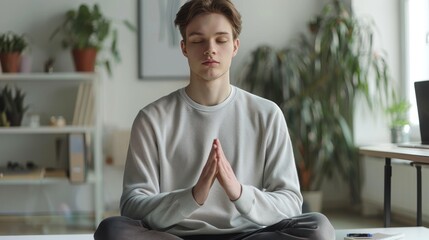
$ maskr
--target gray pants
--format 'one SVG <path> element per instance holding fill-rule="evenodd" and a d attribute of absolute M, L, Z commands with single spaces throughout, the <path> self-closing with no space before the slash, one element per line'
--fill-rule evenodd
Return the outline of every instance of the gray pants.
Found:
<path fill-rule="evenodd" d="M 323 214 L 317 213 L 308 213 L 302 215 L 283 220 L 276 224 L 254 231 L 242 233 L 221 235 L 211 235 L 183 236 L 179 237 L 171 234 L 150 229 L 139 220 L 135 220 L 121 216 L 107 218 L 101 222 L 94 235 L 94 240 L 178 240 L 182 239 L 187 240 L 262 240 L 301 240 L 305 239 L 316 240 L 335 240 L 335 232 L 333 227 L 327 218 Z"/>

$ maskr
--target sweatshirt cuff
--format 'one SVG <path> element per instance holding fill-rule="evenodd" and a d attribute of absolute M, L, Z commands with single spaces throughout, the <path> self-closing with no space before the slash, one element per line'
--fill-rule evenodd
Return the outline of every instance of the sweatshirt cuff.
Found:
<path fill-rule="evenodd" d="M 192 193 L 192 186 L 191 188 L 185 189 L 180 192 L 177 197 L 180 203 L 180 207 L 179 209 L 182 215 L 186 217 L 190 215 L 196 210 L 201 207 L 195 200 Z"/>
<path fill-rule="evenodd" d="M 248 215 L 252 209 L 255 203 L 255 196 L 253 190 L 251 186 L 242 185 L 242 192 L 240 198 L 234 201 L 233 202 L 240 213 L 244 215 Z"/>

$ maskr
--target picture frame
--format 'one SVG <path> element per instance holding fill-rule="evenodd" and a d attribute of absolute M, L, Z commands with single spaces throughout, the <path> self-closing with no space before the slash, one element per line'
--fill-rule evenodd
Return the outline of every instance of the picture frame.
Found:
<path fill-rule="evenodd" d="M 138 71 L 139 79 L 182 79 L 189 78 L 189 69 L 186 58 L 182 53 L 180 45 L 182 38 L 178 29 L 174 24 L 175 16 L 179 9 L 186 1 L 182 0 L 138 0 Z"/>

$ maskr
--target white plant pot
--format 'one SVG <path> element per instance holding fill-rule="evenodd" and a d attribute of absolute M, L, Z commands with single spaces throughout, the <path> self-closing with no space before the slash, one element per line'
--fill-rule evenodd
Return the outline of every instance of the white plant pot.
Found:
<path fill-rule="evenodd" d="M 391 134 L 391 142 L 394 143 L 399 143 L 408 142 L 409 140 L 410 130 L 410 126 L 408 125 L 404 125 L 406 126 L 396 127 L 392 127 L 390 128 Z"/>
<path fill-rule="evenodd" d="M 304 202 L 306 203 L 308 207 L 310 212 L 320 212 L 322 208 L 322 200 L 323 196 L 322 191 L 303 191 L 302 193 Z"/>

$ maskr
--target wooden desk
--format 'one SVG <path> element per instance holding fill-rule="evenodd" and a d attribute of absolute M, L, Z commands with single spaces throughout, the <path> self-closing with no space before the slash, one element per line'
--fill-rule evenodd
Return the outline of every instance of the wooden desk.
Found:
<path fill-rule="evenodd" d="M 364 147 L 360 147 L 359 152 L 363 155 L 374 157 L 385 158 L 384 179 L 384 227 L 390 227 L 391 219 L 391 178 L 392 174 L 391 159 L 393 158 L 406 160 L 411 161 L 417 170 L 417 226 L 422 226 L 422 205 L 421 198 L 422 200 L 421 191 L 421 165 L 429 164 L 429 150 L 427 149 L 412 148 L 398 147 L 393 144 L 387 144 L 383 145 L 372 146 Z"/>

